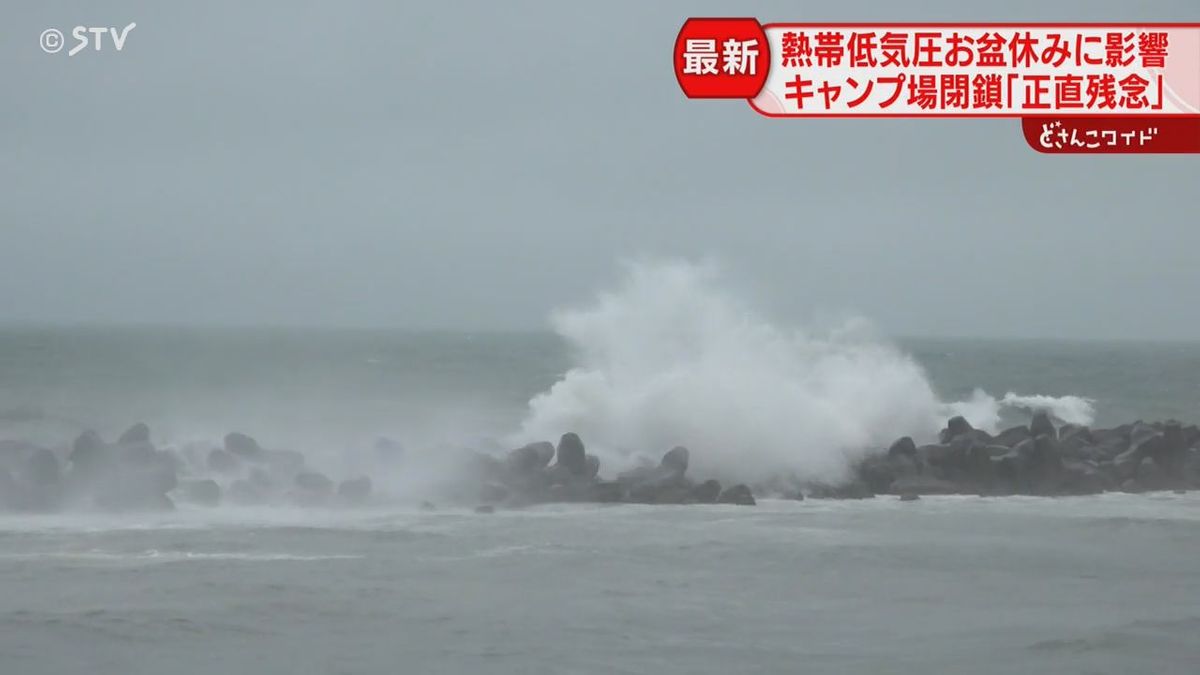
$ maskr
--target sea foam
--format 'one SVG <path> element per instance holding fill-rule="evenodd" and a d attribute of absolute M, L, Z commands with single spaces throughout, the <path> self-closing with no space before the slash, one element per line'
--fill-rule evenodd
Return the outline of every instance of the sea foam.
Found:
<path fill-rule="evenodd" d="M 753 483 L 783 474 L 806 480 L 835 481 L 846 478 L 854 461 L 904 435 L 931 442 L 948 415 L 961 414 L 980 429 L 995 430 L 1004 407 L 1048 407 L 1065 422 L 1090 422 L 1090 401 L 1077 398 L 1028 397 L 1010 393 L 999 401 L 980 390 L 965 402 L 940 401 L 921 365 L 897 347 L 879 337 L 867 321 L 855 318 L 822 333 L 775 325 L 719 285 L 720 275 L 713 266 L 670 261 L 631 263 L 616 289 L 598 294 L 588 305 L 553 313 L 552 326 L 571 348 L 575 365 L 547 390 L 533 398 L 515 441 L 553 439 L 565 431 L 576 431 L 609 468 L 657 457 L 675 444 L 691 448 L 695 474 Z"/>

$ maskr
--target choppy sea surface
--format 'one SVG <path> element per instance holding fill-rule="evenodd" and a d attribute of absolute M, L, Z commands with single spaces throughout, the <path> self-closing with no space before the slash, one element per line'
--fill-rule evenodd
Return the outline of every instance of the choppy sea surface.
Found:
<path fill-rule="evenodd" d="M 363 436 L 391 435 L 440 438 L 453 429 L 465 436 L 501 435 L 513 430 L 527 410 L 531 397 L 548 389 L 576 364 L 575 347 L 552 333 L 441 333 L 268 329 L 87 328 L 0 328 L 0 434 L 56 439 L 88 427 L 113 436 L 137 420 L 148 422 L 161 438 L 221 435 L 233 427 L 269 433 L 279 443 L 304 446 L 350 443 Z M 1080 396 L 1094 400 L 1095 426 L 1116 425 L 1138 419 L 1200 421 L 1200 342 L 1133 342 L 947 339 L 898 339 L 893 342 L 924 369 L 935 392 L 948 401 L 966 400 L 976 388 L 998 397 L 1008 392 L 1054 396 Z"/>
<path fill-rule="evenodd" d="M 0 514 L 0 673 L 656 673 L 1200 673 L 1200 495 L 1167 493 L 1063 498 L 928 497 L 908 504 L 889 498 L 847 502 L 762 500 L 758 506 L 546 506 L 484 514 L 444 504 L 431 512 L 400 502 L 360 510 L 223 507 L 143 514 Z M 463 439 L 508 434 L 527 413 L 530 398 L 549 389 L 577 361 L 570 346 L 551 334 L 415 334 L 343 331 L 17 328 L 0 330 L 0 437 L 60 442 L 89 427 L 110 437 L 137 420 L 149 423 L 157 439 L 215 437 L 234 428 L 323 457 L 381 433 L 417 442 L 460 429 Z M 1008 392 L 1092 398 L 1096 425 L 1169 418 L 1200 421 L 1200 346 L 1193 344 L 943 340 L 900 340 L 943 400 L 961 400 L 980 387 L 997 398 Z"/>
<path fill-rule="evenodd" d="M 1172 494 L 1056 499 L 927 498 L 911 504 L 883 498 L 853 502 L 764 500 L 758 507 L 545 507 L 483 515 L 460 511 L 323 513 L 226 511 L 119 518 L 49 516 L 0 520 L 0 670 L 6 673 L 565 673 L 1130 673 L 1193 674 L 1200 663 L 1200 498 Z"/>

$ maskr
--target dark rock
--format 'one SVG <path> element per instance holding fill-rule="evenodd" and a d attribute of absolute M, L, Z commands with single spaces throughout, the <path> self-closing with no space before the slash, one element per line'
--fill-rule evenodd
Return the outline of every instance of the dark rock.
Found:
<path fill-rule="evenodd" d="M 982 445 L 994 444 L 995 442 L 993 437 L 987 432 L 981 429 L 975 429 L 963 435 L 973 440 L 975 444 Z"/>
<path fill-rule="evenodd" d="M 681 477 L 686 471 L 689 463 L 689 453 L 688 449 L 682 446 L 676 446 L 666 453 L 661 460 L 660 464 L 662 468 Z"/>
<path fill-rule="evenodd" d="M 1032 439 L 1025 439 L 1012 448 L 1008 453 L 992 457 L 993 471 L 996 481 L 1010 486 L 1014 491 L 1024 476 L 1025 470 L 1025 462 L 1024 457 L 1032 450 L 1025 447 L 1032 445 Z"/>
<path fill-rule="evenodd" d="M 1021 456 L 1020 473 L 1017 487 L 1023 492 L 1038 495 L 1052 495 L 1057 493 L 1061 479 L 1062 459 L 1058 449 L 1056 437 L 1044 433 L 1029 441 L 1023 442 L 1013 449 Z"/>
<path fill-rule="evenodd" d="M 1130 427 L 1123 426 L 1111 429 L 1094 429 L 1090 432 L 1093 442 L 1099 445 L 1107 445 L 1128 444 L 1130 436 Z"/>
<path fill-rule="evenodd" d="M 220 486 L 212 479 L 184 481 L 180 486 L 180 492 L 183 499 L 188 502 L 205 506 L 216 506 L 220 503 L 221 491 Z"/>
<path fill-rule="evenodd" d="M 1170 476 L 1161 468 L 1157 461 L 1150 457 L 1144 457 L 1138 465 L 1134 477 L 1136 481 L 1143 491 L 1158 491 L 1170 489 L 1174 486 Z"/>
<path fill-rule="evenodd" d="M 78 470 L 84 473 L 92 473 L 99 469 L 108 459 L 107 446 L 95 431 L 87 430 L 80 434 L 74 441 L 68 458 L 72 465 L 73 470 Z"/>
<path fill-rule="evenodd" d="M 1081 461 L 1100 462 L 1110 458 L 1102 447 L 1093 445 L 1081 445 L 1073 441 L 1060 445 L 1060 451 L 1065 459 L 1071 459 Z"/>
<path fill-rule="evenodd" d="M 1120 428 L 1116 429 L 1096 429 L 1091 431 L 1092 448 L 1089 452 L 1098 461 L 1113 460 L 1130 448 L 1130 441 L 1127 428 Z"/>
<path fill-rule="evenodd" d="M 896 478 L 896 474 L 892 464 L 893 458 L 898 459 L 908 458 L 908 455 L 899 453 L 893 454 L 889 451 L 887 455 L 879 457 L 870 457 L 861 462 L 857 470 L 857 476 L 875 492 L 885 492 Z"/>
<path fill-rule="evenodd" d="M 1138 482 L 1136 478 L 1130 478 L 1123 481 L 1120 485 L 1120 491 L 1128 493 L 1140 493 L 1145 491 L 1143 487 Z"/>
<path fill-rule="evenodd" d="M 921 473 L 921 466 L 914 447 L 914 453 L 901 452 L 893 453 L 889 451 L 888 455 L 868 458 L 860 463 L 857 472 L 860 479 L 865 484 L 875 493 L 887 492 L 894 480 L 902 476 L 909 476 Z"/>
<path fill-rule="evenodd" d="M 893 442 L 887 451 L 887 457 L 891 458 L 900 456 L 916 458 L 917 454 L 917 447 L 912 438 L 908 436 L 904 436 Z"/>
<path fill-rule="evenodd" d="M 86 430 L 79 435 L 73 442 L 72 447 L 72 453 L 80 453 L 89 454 L 101 450 L 105 447 L 105 443 L 95 431 L 91 430 Z"/>
<path fill-rule="evenodd" d="M 555 501 L 582 501 L 587 499 L 587 484 L 593 481 L 599 470 L 599 459 L 586 453 L 582 442 L 576 434 L 568 432 L 562 436 L 555 452 L 556 459 L 555 464 L 545 469 L 544 477 L 546 484 L 551 488 L 549 498 Z"/>
<path fill-rule="evenodd" d="M 1095 441 L 1090 430 L 1087 426 L 1068 423 L 1061 426 L 1058 430 L 1058 437 L 1061 443 L 1073 438 L 1078 437 L 1087 444 L 1094 444 Z"/>
<path fill-rule="evenodd" d="M 1085 449 L 1081 449 L 1077 454 L 1084 457 L 1090 456 L 1097 461 L 1113 461 L 1117 457 L 1128 449 L 1128 444 L 1126 440 L 1118 443 L 1106 442 L 1100 442 L 1095 445 Z"/>
<path fill-rule="evenodd" d="M 968 459 L 972 479 L 977 483 L 985 485 L 995 480 L 996 476 L 995 469 L 995 460 L 1012 452 L 1011 448 L 997 444 L 973 447 L 974 452 Z"/>
<path fill-rule="evenodd" d="M 236 456 L 250 459 L 254 459 L 260 457 L 263 451 L 255 439 L 245 434 L 238 432 L 231 432 L 224 437 L 224 449 Z"/>
<path fill-rule="evenodd" d="M 1185 463 L 1185 469 L 1183 479 L 1186 484 L 1192 487 L 1200 488 L 1200 449 L 1193 448 L 1188 451 Z"/>
<path fill-rule="evenodd" d="M 580 476 L 573 473 L 566 467 L 560 464 L 555 464 L 546 468 L 540 476 L 544 481 L 544 487 L 566 486 L 574 484 L 580 480 Z"/>
<path fill-rule="evenodd" d="M 1044 435 L 1057 439 L 1058 435 L 1048 413 L 1044 410 L 1039 410 L 1034 413 L 1030 423 L 1030 430 L 1031 436 L 1036 437 Z"/>
<path fill-rule="evenodd" d="M 304 490 L 319 494 L 328 494 L 332 493 L 334 486 L 333 481 L 326 476 L 320 473 L 311 471 L 306 471 L 298 474 L 295 478 L 295 485 Z"/>
<path fill-rule="evenodd" d="M 1029 428 L 1023 425 L 1009 428 L 1003 431 L 994 438 L 993 442 L 997 445 L 1005 446 L 1011 448 L 1023 441 L 1032 438 Z"/>
<path fill-rule="evenodd" d="M 342 481 L 338 486 L 337 491 L 338 498 L 348 503 L 360 504 L 364 502 L 369 498 L 372 488 L 372 483 L 369 477 L 363 476 L 361 477 Z"/>
<path fill-rule="evenodd" d="M 1138 467 L 1143 458 L 1142 453 L 1136 448 L 1132 448 L 1115 457 L 1111 462 L 1112 468 L 1112 474 L 1117 481 L 1122 483 L 1126 480 L 1131 479 L 1136 475 Z"/>
<path fill-rule="evenodd" d="M 962 459 L 962 447 L 947 443 L 941 444 L 922 445 L 918 449 L 918 456 L 924 464 L 930 465 L 935 467 L 956 466 Z"/>
<path fill-rule="evenodd" d="M 1087 427 L 1075 425 L 1065 425 L 1059 429 L 1059 450 L 1065 456 L 1083 458 L 1098 458 L 1102 455 L 1097 451 L 1095 440 Z"/>
<path fill-rule="evenodd" d="M 721 492 L 721 485 L 717 480 L 709 479 L 693 487 L 690 492 L 691 500 L 698 503 L 716 503 L 720 496 Z"/>
<path fill-rule="evenodd" d="M 744 484 L 738 484 L 730 487 L 721 492 L 718 498 L 718 503 L 748 506 L 755 506 L 756 502 L 749 487 Z"/>
<path fill-rule="evenodd" d="M 1141 422 L 1137 422 L 1130 426 L 1129 434 L 1128 449 L 1115 456 L 1112 461 L 1114 476 L 1116 480 L 1124 486 L 1124 482 L 1136 476 L 1143 459 L 1151 458 L 1162 453 L 1165 447 L 1163 432 Z"/>
<path fill-rule="evenodd" d="M 146 444 L 150 444 L 150 432 L 149 427 L 145 424 L 140 422 L 133 425 L 119 436 L 117 443 L 121 445 Z"/>
<path fill-rule="evenodd" d="M 1121 490 L 1128 492 L 1143 492 L 1171 490 L 1180 487 L 1180 481 L 1166 473 L 1160 465 L 1151 457 L 1147 456 L 1140 459 L 1132 476 L 1121 481 L 1120 486 Z"/>
<path fill-rule="evenodd" d="M 1064 460 L 1062 468 L 1059 489 L 1059 494 L 1079 495 L 1098 494 L 1115 487 L 1110 478 L 1096 466 L 1088 462 Z"/>
<path fill-rule="evenodd" d="M 676 494 L 676 489 L 689 487 L 685 475 L 688 462 L 688 450 L 680 446 L 668 451 L 663 457 L 658 466 L 643 465 L 618 475 L 618 481 L 623 484 L 628 491 L 632 500 L 653 503 L 662 503 L 660 499 L 669 498 L 666 496 L 659 498 L 652 495 L 658 491 L 666 491 L 671 495 Z"/>
<path fill-rule="evenodd" d="M 985 489 L 988 494 L 1006 494 L 1011 492 L 1038 495 L 1052 495 L 1057 493 L 1062 479 L 1062 458 L 1057 447 L 1057 440 L 1047 435 L 1042 435 L 1032 439 L 1027 439 L 1019 443 L 1007 454 L 990 456 L 995 481 Z"/>
<path fill-rule="evenodd" d="M 916 501 L 920 499 L 919 495 L 915 493 L 904 493 L 899 496 L 899 500 L 903 502 Z"/>
<path fill-rule="evenodd" d="M 944 444 L 948 443 L 953 439 L 963 434 L 970 432 L 974 430 L 968 421 L 963 416 L 956 416 L 948 420 L 946 428 L 939 433 L 939 441 Z"/>
<path fill-rule="evenodd" d="M 556 465 L 564 467 L 571 475 L 582 476 L 587 472 L 587 458 L 584 446 L 578 435 L 569 432 L 562 435 L 556 450 Z"/>
<path fill-rule="evenodd" d="M 1167 476 L 1171 482 L 1180 483 L 1186 482 L 1189 454 L 1189 449 L 1182 426 L 1179 422 L 1171 420 L 1163 424 L 1161 441 L 1154 450 L 1151 456 Z"/>
<path fill-rule="evenodd" d="M 966 433 L 955 437 L 950 443 L 924 446 L 918 449 L 918 457 L 931 468 L 934 475 L 945 480 L 962 481 L 984 480 L 990 473 L 990 467 L 980 467 L 989 452 L 983 438 L 973 433 Z"/>
<path fill-rule="evenodd" d="M 1035 470 L 1056 471 L 1061 467 L 1061 456 L 1056 437 L 1048 434 L 1035 436 L 1033 440 L 1033 451 L 1030 457 L 1034 466 Z"/>
<path fill-rule="evenodd" d="M 1165 443 L 1163 431 L 1142 423 L 1135 423 L 1130 430 L 1129 445 L 1130 450 L 1138 450 L 1141 457 L 1153 456 L 1161 451 Z"/>
<path fill-rule="evenodd" d="M 334 482 L 322 474 L 316 472 L 306 471 L 297 475 L 294 481 L 295 488 L 287 492 L 287 496 L 295 503 L 301 506 L 326 506 L 335 495 Z"/>
<path fill-rule="evenodd" d="M 600 461 L 598 457 L 590 454 L 585 456 L 585 469 L 584 478 L 593 479 L 598 476 L 600 467 Z"/>
<path fill-rule="evenodd" d="M 521 473 L 526 473 L 545 468 L 554 456 L 556 451 L 552 443 L 544 442 L 531 443 L 511 451 L 508 456 L 507 463 L 511 470 Z"/>
<path fill-rule="evenodd" d="M 543 467 L 548 466 L 553 459 L 556 453 L 555 446 L 548 442 L 547 442 L 533 444 L 534 449 L 538 452 L 538 457 L 539 465 Z"/>
<path fill-rule="evenodd" d="M 212 449 L 207 456 L 207 465 L 210 470 L 217 473 L 228 474 L 237 473 L 241 465 L 236 456 L 222 449 Z"/>
<path fill-rule="evenodd" d="M 1200 445 L 1200 428 L 1196 425 L 1188 425 L 1181 428 L 1184 438 L 1185 444 L 1187 447 L 1194 448 Z"/>

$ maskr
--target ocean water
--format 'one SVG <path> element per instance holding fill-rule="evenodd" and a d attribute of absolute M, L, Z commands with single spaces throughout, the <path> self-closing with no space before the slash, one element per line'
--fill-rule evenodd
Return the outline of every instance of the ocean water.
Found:
<path fill-rule="evenodd" d="M 1060 420 L 1108 426 L 1140 419 L 1200 420 L 1200 344 L 885 339 L 858 319 L 820 330 L 770 322 L 691 267 L 637 268 L 619 288 L 552 317 L 550 332 L 522 334 L 257 329 L 12 327 L 0 329 L 0 438 L 36 441 L 61 452 L 85 428 L 111 438 L 136 421 L 147 422 L 159 447 L 218 442 L 231 429 L 251 433 L 266 447 L 300 450 L 311 465 L 338 478 L 367 472 L 377 488 L 363 509 L 181 505 L 171 513 L 110 514 L 78 509 L 54 514 L 0 514 L 0 674 L 266 673 L 1066 673 L 1200 673 L 1200 497 L 1196 493 L 1047 498 L 927 497 L 915 502 L 762 499 L 757 507 L 550 505 L 482 514 L 439 493 L 449 450 L 500 452 L 519 443 L 577 430 L 608 476 L 640 456 L 654 459 L 677 442 L 692 448 L 691 476 L 750 480 L 782 472 L 814 479 L 836 479 L 851 461 L 905 433 L 930 438 L 952 413 L 988 429 L 1026 421 L 1032 407 L 1044 407 Z M 405 446 L 404 465 L 372 464 L 371 446 L 381 435 Z"/>
<path fill-rule="evenodd" d="M 757 507 L 548 506 L 481 516 L 464 510 L 328 512 L 183 511 L 165 516 L 43 516 L 0 519 L 0 672 L 28 675 L 80 672 L 120 675 L 147 673 L 793 673 L 1130 673 L 1193 674 L 1200 663 L 1200 567 L 1200 500 L 1194 494 L 1053 499 L 928 498 L 906 504 L 890 498 L 850 502 L 765 500 Z"/>
<path fill-rule="evenodd" d="M 1196 673 L 1200 667 L 1200 498 L 1195 493 L 1071 498 L 927 498 L 911 504 L 889 499 L 847 502 L 763 500 L 758 507 L 548 506 L 483 515 L 453 504 L 425 512 L 403 498 L 361 510 L 183 507 L 170 514 L 11 514 L 0 517 L 0 673 L 540 673 L 931 673 Z M 579 361 L 568 342 L 553 334 L 421 334 L 342 331 L 22 328 L 0 332 L 0 436 L 63 441 L 87 426 L 112 436 L 135 420 L 147 421 L 163 444 L 182 437 L 214 437 L 231 428 L 249 429 L 270 445 L 298 444 L 323 461 L 380 433 L 426 441 L 459 427 L 460 441 L 509 434 L 530 416 L 530 399 L 551 389 Z M 968 399 L 975 391 L 1091 397 L 1097 424 L 1170 417 L 1197 419 L 1200 347 L 1192 345 L 901 340 L 900 349 L 919 363 L 936 393 L 947 402 Z"/>
<path fill-rule="evenodd" d="M 431 443 L 508 437 L 528 418 L 531 397 L 547 391 L 577 364 L 572 346 L 553 333 L 457 333 L 276 329 L 82 328 L 0 328 L 0 435 L 58 443 L 90 427 L 111 438 L 136 421 L 148 422 L 159 439 L 217 438 L 234 428 L 257 434 L 274 445 L 333 452 L 382 436 Z M 890 342 L 916 362 L 941 400 L 966 403 L 979 388 L 998 399 L 1008 392 L 1059 398 L 1077 396 L 1092 400 L 1094 426 L 1113 426 L 1139 419 L 1200 421 L 1200 342 L 1130 342 L 898 338 Z M 1001 410 L 1002 424 L 1026 421 L 1021 410 Z"/>

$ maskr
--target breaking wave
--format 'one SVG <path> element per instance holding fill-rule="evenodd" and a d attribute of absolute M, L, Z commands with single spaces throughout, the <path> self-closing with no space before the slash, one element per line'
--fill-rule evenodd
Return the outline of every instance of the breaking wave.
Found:
<path fill-rule="evenodd" d="M 1084 425 L 1090 425 L 1095 417 L 1094 403 L 1093 399 L 1070 395 L 1058 397 L 1042 395 L 1019 395 L 1009 391 L 1000 402 L 1001 405 L 1027 411 L 1044 410 L 1060 421 L 1066 423 Z"/>
<path fill-rule="evenodd" d="M 1005 408 L 1046 408 L 1062 421 L 1085 424 L 1091 421 L 1091 402 L 1083 398 L 1009 395 L 998 400 L 979 389 L 965 402 L 940 401 L 922 367 L 914 359 L 875 334 L 869 323 L 857 318 L 820 333 L 779 327 L 765 320 L 739 299 L 720 288 L 714 267 L 676 261 L 631 264 L 616 290 L 600 293 L 590 305 L 554 313 L 551 324 L 572 350 L 575 365 L 549 389 L 532 398 L 517 441 L 553 438 L 566 431 L 576 431 L 610 466 L 659 456 L 675 444 L 689 447 L 697 474 L 751 482 L 787 473 L 808 480 L 836 481 L 845 477 L 853 461 L 905 434 L 920 441 L 931 440 L 949 415 L 961 414 L 977 427 L 995 431 Z"/>

